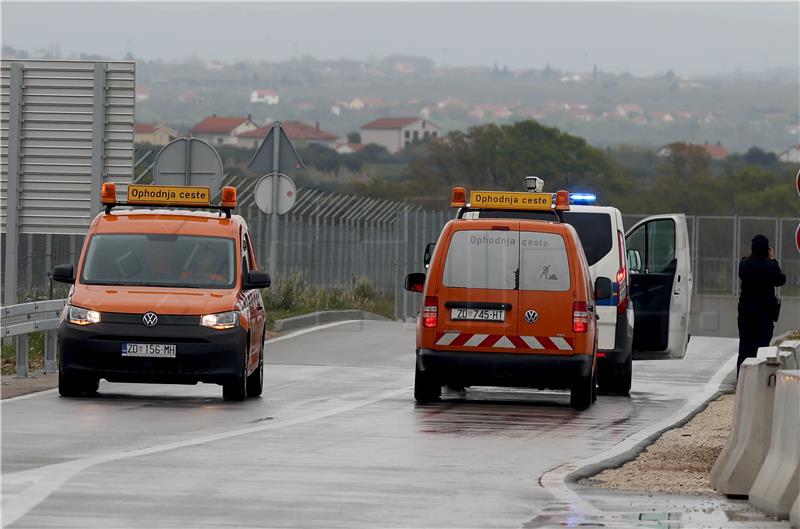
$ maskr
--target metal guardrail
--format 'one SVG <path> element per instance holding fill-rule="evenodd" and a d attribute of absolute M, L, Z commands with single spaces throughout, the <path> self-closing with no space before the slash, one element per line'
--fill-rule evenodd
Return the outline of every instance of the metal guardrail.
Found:
<path fill-rule="evenodd" d="M 28 334 L 34 332 L 45 331 L 45 360 L 44 373 L 56 372 L 56 330 L 59 325 L 59 319 L 66 300 L 58 299 L 18 304 L 0 308 L 0 337 L 7 338 L 14 337 L 16 349 L 16 378 L 24 378 L 28 377 L 28 359 L 29 347 Z"/>

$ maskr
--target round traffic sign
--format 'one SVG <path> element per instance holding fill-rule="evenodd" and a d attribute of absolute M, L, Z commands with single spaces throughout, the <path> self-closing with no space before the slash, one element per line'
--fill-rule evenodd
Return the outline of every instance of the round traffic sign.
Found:
<path fill-rule="evenodd" d="M 799 253 L 800 251 L 800 224 L 798 224 L 798 226 L 796 230 L 795 238 L 796 246 Z"/>
<path fill-rule="evenodd" d="M 159 185 L 199 186 L 211 188 L 212 195 L 219 190 L 222 182 L 223 168 L 222 162 L 218 153 L 211 145 L 204 141 L 196 138 L 183 137 L 174 140 L 161 149 L 155 159 L 153 170 L 153 183 Z"/>
<path fill-rule="evenodd" d="M 800 171 L 799 169 L 796 178 L 796 190 L 798 194 L 799 198 L 800 196 Z"/>
<path fill-rule="evenodd" d="M 294 182 L 287 175 L 280 173 L 278 182 L 277 209 L 277 214 L 285 214 L 292 208 L 295 202 L 297 193 Z M 270 174 L 262 177 L 257 184 L 254 193 L 254 197 L 256 204 L 261 211 L 267 214 L 272 214 L 272 196 L 274 175 Z"/>

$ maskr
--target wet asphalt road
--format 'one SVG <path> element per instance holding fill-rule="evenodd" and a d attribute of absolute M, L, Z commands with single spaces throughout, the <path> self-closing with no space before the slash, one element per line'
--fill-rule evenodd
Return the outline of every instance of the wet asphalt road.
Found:
<path fill-rule="evenodd" d="M 64 399 L 51 392 L 0 403 L 2 415 L 2 525 L 31 528 L 54 527 L 540 527 L 561 526 L 581 509 L 538 483 L 543 475 L 562 465 L 596 455 L 672 415 L 707 386 L 708 381 L 735 352 L 736 341 L 693 337 L 686 359 L 636 362 L 631 398 L 600 396 L 596 405 L 584 413 L 571 410 L 567 393 L 476 389 L 434 405 L 417 406 L 412 402 L 414 326 L 391 322 L 360 322 L 334 326 L 268 344 L 263 398 L 240 403 L 225 403 L 218 385 L 178 386 L 102 383 L 96 399 Z"/>

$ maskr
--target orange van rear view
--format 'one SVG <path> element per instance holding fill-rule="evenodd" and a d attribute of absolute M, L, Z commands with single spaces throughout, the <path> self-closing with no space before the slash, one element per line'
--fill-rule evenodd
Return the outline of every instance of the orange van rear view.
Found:
<path fill-rule="evenodd" d="M 597 336 L 595 310 L 595 287 L 599 296 L 610 296 L 611 285 L 600 281 L 596 287 L 592 284 L 588 266 L 578 235 L 572 226 L 558 222 L 555 214 L 552 221 L 497 219 L 452 220 L 445 226 L 434 249 L 428 274 L 410 274 L 406 279 L 406 289 L 423 293 L 423 302 L 417 324 L 415 399 L 421 403 L 439 400 L 442 387 L 499 386 L 571 390 L 571 406 L 580 409 L 588 408 L 595 399 Z"/>

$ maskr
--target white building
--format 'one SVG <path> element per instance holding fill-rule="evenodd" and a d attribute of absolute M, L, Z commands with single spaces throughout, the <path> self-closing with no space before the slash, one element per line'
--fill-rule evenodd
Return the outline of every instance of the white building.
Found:
<path fill-rule="evenodd" d="M 279 102 L 279 94 L 275 90 L 271 89 L 258 89 L 251 92 L 250 97 L 250 103 L 261 103 L 271 105 L 277 105 Z"/>
<path fill-rule="evenodd" d="M 407 118 L 381 118 L 361 126 L 361 137 L 363 146 L 372 143 L 383 146 L 391 153 L 395 153 L 417 141 L 438 138 L 441 134 L 441 129 L 429 121 L 418 117 L 411 117 Z"/>
<path fill-rule="evenodd" d="M 800 143 L 790 148 L 783 152 L 778 155 L 778 159 L 782 162 L 789 163 L 800 163 Z"/>
<path fill-rule="evenodd" d="M 224 117 L 213 115 L 206 118 L 191 129 L 191 136 L 204 140 L 213 145 L 236 145 L 238 140 L 239 135 L 251 130 L 258 128 L 256 124 L 252 122 L 250 116 L 244 117 Z"/>

